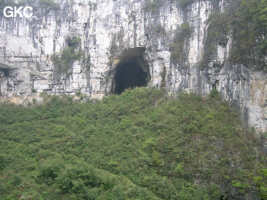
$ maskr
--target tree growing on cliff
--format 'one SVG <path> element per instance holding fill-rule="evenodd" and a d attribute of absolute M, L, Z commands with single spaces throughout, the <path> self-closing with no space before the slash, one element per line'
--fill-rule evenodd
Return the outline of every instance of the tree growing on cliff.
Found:
<path fill-rule="evenodd" d="M 55 70 L 56 72 L 65 73 L 71 68 L 75 60 L 77 60 L 81 58 L 82 54 L 82 52 L 80 48 L 79 48 L 81 43 L 81 39 L 75 36 L 71 36 L 73 37 L 67 37 L 65 40 L 67 45 L 63 50 L 61 53 L 54 53 L 51 57 L 51 59 L 53 63 L 55 66 Z"/>

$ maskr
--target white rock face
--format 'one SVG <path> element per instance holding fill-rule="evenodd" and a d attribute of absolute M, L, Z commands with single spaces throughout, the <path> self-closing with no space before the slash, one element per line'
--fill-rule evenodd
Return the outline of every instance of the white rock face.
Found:
<path fill-rule="evenodd" d="M 61 5 L 61 10 L 51 11 L 46 14 L 34 13 L 33 17 L 28 19 L 24 18 L 8 19 L 0 16 L 0 94 L 3 99 L 7 98 L 20 103 L 27 97 L 38 98 L 39 93 L 44 92 L 51 94 L 67 94 L 74 95 L 79 92 L 94 98 L 100 98 L 113 91 L 115 71 L 120 62 L 128 56 L 122 56 L 131 49 L 138 48 L 144 49 L 143 55 L 151 77 L 147 86 L 161 88 L 163 83 L 169 93 L 174 93 L 180 90 L 191 91 L 204 95 L 209 94 L 212 88 L 218 89 L 226 100 L 238 106 L 242 112 L 245 120 L 259 132 L 267 131 L 267 77 L 266 72 L 252 68 L 247 68 L 241 65 L 230 65 L 227 60 L 232 42 L 231 36 L 228 40 L 226 45 L 217 44 L 217 53 L 206 69 L 201 70 L 199 64 L 203 57 L 207 35 L 207 24 L 205 23 L 213 9 L 213 4 L 210 0 L 197 1 L 185 11 L 169 1 L 165 1 L 157 11 L 146 9 L 144 0 L 74 0 L 72 4 L 68 1 L 54 0 Z M 81 39 L 81 47 L 83 54 L 83 59 L 76 60 L 69 71 L 60 75 L 56 74 L 56 67 L 51 60 L 51 54 L 62 52 L 66 45 L 66 37 L 75 35 Z M 175 32 L 184 22 L 188 22 L 192 28 L 193 32 L 189 40 L 185 41 L 185 48 L 187 52 L 186 65 L 174 64 L 171 60 L 170 46 Z M 221 10 L 224 10 L 225 0 L 221 0 L 219 4 Z M 165 81 L 162 74 L 165 69 Z"/>

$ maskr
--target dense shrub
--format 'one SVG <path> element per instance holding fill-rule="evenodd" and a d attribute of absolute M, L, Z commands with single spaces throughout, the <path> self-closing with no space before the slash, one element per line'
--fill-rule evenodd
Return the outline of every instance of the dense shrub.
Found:
<path fill-rule="evenodd" d="M 163 5 L 164 1 L 162 0 L 145 0 L 144 9 L 147 13 L 148 12 L 154 13 L 158 12 L 162 5 Z"/>
<path fill-rule="evenodd" d="M 72 66 L 74 61 L 80 59 L 82 55 L 82 53 L 80 49 L 79 48 L 81 41 L 81 39 L 75 36 L 73 37 L 67 37 L 66 40 L 67 47 L 59 54 L 53 54 L 51 57 L 51 59 L 56 68 L 55 69 L 56 72 L 62 72 L 66 73 Z"/>
<path fill-rule="evenodd" d="M 213 53 L 216 52 L 216 46 L 217 44 L 226 46 L 229 36 L 233 37 L 233 43 L 230 52 L 230 56 L 229 60 L 236 64 L 256 64 L 262 67 L 266 67 L 266 63 L 264 63 L 264 59 L 262 59 L 266 53 L 267 47 L 266 29 L 267 25 L 267 2 L 264 0 L 231 0 L 223 13 L 215 11 L 211 14 L 207 23 L 209 24 L 208 33 L 208 37 L 206 43 L 204 58 L 204 63 L 209 62 L 211 58 Z"/>
<path fill-rule="evenodd" d="M 29 199 L 96 199 L 100 200 L 113 199 L 173 199 L 217 199 L 236 198 L 243 199 L 246 194 L 256 192 L 261 199 L 266 199 L 266 156 L 262 150 L 257 139 L 243 128 L 234 111 L 226 103 L 221 101 L 218 93 L 213 90 L 210 96 L 203 99 L 200 95 L 181 93 L 177 94 L 177 98 L 165 95 L 163 91 L 153 89 L 137 88 L 133 90 L 127 90 L 120 95 L 111 95 L 106 97 L 101 101 L 89 101 L 85 103 L 78 103 L 70 100 L 66 97 L 48 97 L 45 104 L 33 106 L 29 108 L 7 104 L 1 104 L 0 109 L 0 193 L 2 199 L 17 199 L 23 196 Z"/>
<path fill-rule="evenodd" d="M 49 13 L 51 11 L 55 11 L 60 9 L 60 5 L 53 0 L 38 0 L 38 5 L 40 6 L 39 8 L 43 9 L 45 12 L 45 14 Z"/>
<path fill-rule="evenodd" d="M 185 8 L 195 2 L 195 0 L 176 0 L 177 3 L 180 7 Z"/>
<path fill-rule="evenodd" d="M 173 42 L 170 46 L 171 54 L 171 59 L 175 62 L 177 62 L 184 63 L 187 56 L 186 43 L 190 38 L 193 30 L 189 23 L 185 22 L 180 25 L 176 31 Z"/>

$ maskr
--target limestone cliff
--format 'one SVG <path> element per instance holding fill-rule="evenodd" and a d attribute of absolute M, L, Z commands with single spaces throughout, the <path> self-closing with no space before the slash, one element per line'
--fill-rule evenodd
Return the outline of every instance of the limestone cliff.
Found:
<path fill-rule="evenodd" d="M 216 89 L 222 94 L 223 98 L 240 108 L 243 117 L 248 124 L 255 127 L 258 132 L 267 131 L 267 102 L 266 71 L 255 65 L 232 64 L 228 60 L 233 41 L 231 34 L 226 36 L 224 43 L 215 43 L 216 50 L 212 52 L 212 58 L 201 67 L 206 48 L 208 37 L 209 26 L 206 22 L 213 11 L 217 10 L 222 12 L 227 4 L 227 0 L 199 0 L 183 7 L 173 0 L 151 2 L 142 0 L 55 0 L 55 3 L 45 4 L 32 3 L 35 8 L 33 12 L 34 16 L 30 18 L 10 18 L 0 17 L 0 94 L 3 100 L 7 98 L 22 103 L 24 99 L 39 98 L 39 94 L 43 92 L 56 95 L 63 94 L 75 95 L 80 92 L 94 98 L 102 98 L 105 94 L 114 93 L 120 93 L 124 89 L 118 84 L 123 84 L 133 77 L 125 72 L 124 64 L 132 67 L 131 73 L 138 77 L 131 81 L 150 87 L 165 88 L 168 93 L 174 93 L 180 90 L 191 91 L 204 95 L 209 94 L 212 89 Z M 172 58 L 172 44 L 177 34 L 186 26 L 190 27 L 190 32 L 186 33 L 183 39 L 177 39 L 182 50 L 182 56 L 178 54 L 180 62 L 175 62 Z M 76 46 L 72 46 L 74 38 L 78 41 Z M 67 62 L 61 63 L 60 59 L 66 57 Z M 140 67 L 135 71 L 135 66 Z"/>

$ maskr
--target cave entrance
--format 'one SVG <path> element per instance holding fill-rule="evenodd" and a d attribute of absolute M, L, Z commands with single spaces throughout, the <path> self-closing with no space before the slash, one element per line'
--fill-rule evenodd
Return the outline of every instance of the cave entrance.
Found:
<path fill-rule="evenodd" d="M 133 61 L 125 63 L 120 63 L 117 68 L 115 75 L 115 93 L 119 94 L 125 90 L 125 89 L 130 88 L 138 87 L 142 86 L 146 86 L 147 80 L 147 73 L 143 71 L 141 67 L 138 64 L 136 60 L 133 60 Z"/>
<path fill-rule="evenodd" d="M 132 48 L 134 49 L 130 49 L 123 53 L 117 66 L 115 71 L 114 82 L 114 87 L 113 89 L 114 93 L 118 94 L 122 93 L 125 89 L 130 88 L 145 86 L 146 86 L 150 78 L 148 65 L 144 59 L 143 57 L 144 49 L 145 48 Z"/>

